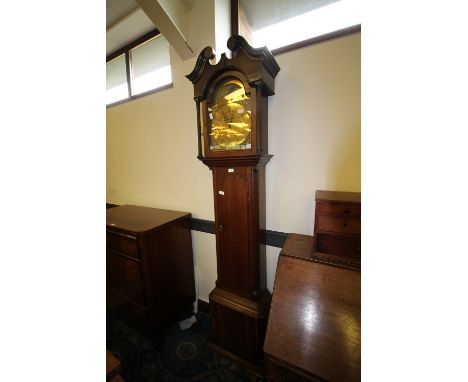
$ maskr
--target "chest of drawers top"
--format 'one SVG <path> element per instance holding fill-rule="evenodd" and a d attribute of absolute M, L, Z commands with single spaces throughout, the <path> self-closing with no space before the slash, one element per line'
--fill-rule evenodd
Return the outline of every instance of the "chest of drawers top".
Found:
<path fill-rule="evenodd" d="M 153 231 L 161 228 L 177 220 L 190 217 L 191 213 L 173 211 L 132 205 L 124 205 L 106 210 L 106 229 L 113 231 L 117 231 L 132 235 L 138 236 L 145 235 Z"/>
<path fill-rule="evenodd" d="M 357 192 L 351 192 L 331 191 L 317 190 L 315 196 L 316 202 L 339 202 L 337 203 L 343 202 L 349 204 L 359 204 L 360 206 L 361 200 L 361 193 Z"/>

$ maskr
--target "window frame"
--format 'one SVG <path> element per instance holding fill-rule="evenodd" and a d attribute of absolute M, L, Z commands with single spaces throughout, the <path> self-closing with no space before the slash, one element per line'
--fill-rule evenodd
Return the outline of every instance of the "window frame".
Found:
<path fill-rule="evenodd" d="M 174 86 L 172 82 L 168 84 L 137 94 L 136 95 L 132 94 L 131 79 L 131 70 L 132 64 L 130 51 L 135 48 L 143 44 L 156 37 L 162 35 L 157 28 L 151 31 L 133 41 L 121 48 L 106 56 L 106 64 L 118 57 L 124 54 L 125 56 L 126 69 L 126 73 L 128 92 L 128 97 L 114 102 L 106 105 L 106 109 L 107 108 L 111 107 L 158 92 L 165 90 Z"/>

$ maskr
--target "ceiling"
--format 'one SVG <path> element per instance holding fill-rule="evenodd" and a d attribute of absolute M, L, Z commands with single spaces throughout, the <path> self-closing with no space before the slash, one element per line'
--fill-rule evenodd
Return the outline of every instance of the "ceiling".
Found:
<path fill-rule="evenodd" d="M 106 30 L 107 30 L 121 20 L 126 16 L 140 7 L 138 5 L 134 0 L 106 0 Z"/>
<path fill-rule="evenodd" d="M 135 0 L 106 0 L 106 30 L 108 30 L 120 21 L 123 21 L 123 19 L 136 10 L 140 8 Z M 188 12 L 193 6 L 195 0 L 168 0 L 171 1 L 181 1 L 185 7 Z"/>
<path fill-rule="evenodd" d="M 178 30 L 176 22 L 188 14 L 195 4 L 197 0 L 152 0 L 153 2 L 146 0 L 106 0 L 106 55 L 112 53 L 147 33 L 157 28 L 144 11 L 140 8 L 139 3 L 148 11 L 148 4 L 159 4 L 160 8 L 170 12 L 170 10 L 176 8 L 179 13 L 179 18 L 170 17 L 166 20 L 173 24 L 174 30 Z M 253 29 L 257 30 L 303 13 L 329 4 L 339 0 L 240 0 L 240 4 L 250 22 Z M 164 34 L 170 44 L 177 50 L 176 44 L 169 34 Z M 170 32 L 165 25 L 158 22 L 160 26 L 159 30 Z M 151 19 L 156 19 L 150 15 Z"/>
<path fill-rule="evenodd" d="M 147 33 L 156 28 L 153 23 L 140 8 L 135 0 L 106 0 L 106 56 L 125 46 Z"/>

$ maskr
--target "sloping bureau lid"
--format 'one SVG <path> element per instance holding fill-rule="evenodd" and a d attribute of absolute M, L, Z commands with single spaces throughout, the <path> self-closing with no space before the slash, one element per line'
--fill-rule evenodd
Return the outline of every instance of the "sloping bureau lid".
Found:
<path fill-rule="evenodd" d="M 282 256 L 279 256 L 264 348 L 266 354 L 282 361 L 303 373 L 321 378 L 327 381 L 339 381 L 356 382 L 361 380 L 361 340 L 360 272 L 328 265 L 304 259 Z"/>

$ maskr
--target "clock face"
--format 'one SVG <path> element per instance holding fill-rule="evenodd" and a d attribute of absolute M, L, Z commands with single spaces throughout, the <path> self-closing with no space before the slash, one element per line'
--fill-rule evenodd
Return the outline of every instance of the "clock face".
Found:
<path fill-rule="evenodd" d="M 251 148 L 251 101 L 249 96 L 245 92 L 243 84 L 239 80 L 232 79 L 225 82 L 216 90 L 212 104 L 208 106 L 209 126 L 209 142 L 210 150 L 239 150 Z"/>

